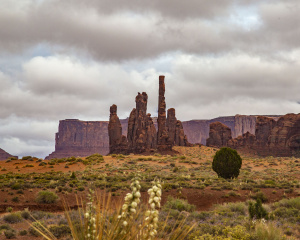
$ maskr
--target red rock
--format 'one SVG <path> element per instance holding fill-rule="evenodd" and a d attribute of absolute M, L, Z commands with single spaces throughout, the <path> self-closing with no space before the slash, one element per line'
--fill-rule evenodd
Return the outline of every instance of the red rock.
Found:
<path fill-rule="evenodd" d="M 8 153 L 2 149 L 0 147 L 0 160 L 7 160 L 9 158 L 14 157 L 19 158 L 16 156 L 14 156 Z"/>
<path fill-rule="evenodd" d="M 228 145 L 228 141 L 232 139 L 231 133 L 231 129 L 227 126 L 219 122 L 215 122 L 210 124 L 209 138 L 207 140 L 207 146 L 214 147 L 221 147 L 226 146 Z"/>
<path fill-rule="evenodd" d="M 127 153 L 128 144 L 127 143 L 127 138 L 123 135 L 122 134 L 122 127 L 119 119 L 117 115 L 117 106 L 113 104 L 110 108 L 110 118 L 108 126 L 109 143 L 109 147 L 110 153 Z"/>
<path fill-rule="evenodd" d="M 72 156 L 79 157 L 85 157 L 97 153 L 104 154 L 102 155 L 108 154 L 109 150 L 108 131 L 108 122 L 102 121 L 82 121 L 75 119 L 68 119 L 64 120 L 59 120 L 59 126 L 58 131 L 55 136 L 55 151 L 44 159 L 63 158 Z"/>
<path fill-rule="evenodd" d="M 171 151 L 172 149 L 172 145 L 169 140 L 168 132 L 166 124 L 166 110 L 165 95 L 164 97 L 165 91 L 165 84 L 164 82 L 165 76 L 159 76 L 159 89 L 158 108 L 158 113 L 157 124 L 158 128 L 157 135 L 157 146 L 158 150 L 163 151 Z"/>

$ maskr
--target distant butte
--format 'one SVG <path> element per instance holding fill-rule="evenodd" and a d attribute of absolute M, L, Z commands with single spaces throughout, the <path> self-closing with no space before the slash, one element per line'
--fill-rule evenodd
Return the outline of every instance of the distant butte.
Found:
<path fill-rule="evenodd" d="M 0 147 L 0 160 L 5 160 L 9 158 L 14 157 L 19 158 L 16 156 L 14 156 L 8 153 L 2 149 Z"/>
<path fill-rule="evenodd" d="M 242 135 L 232 139 L 231 136 L 231 130 L 221 123 L 214 123 L 210 124 L 210 128 L 209 137 L 206 145 L 220 147 L 227 146 L 235 149 L 246 150 L 249 152 L 255 153 L 261 156 L 277 156 L 281 157 L 300 156 L 300 114 L 287 114 L 278 118 L 259 116 L 256 119 L 255 132 L 254 134 L 247 132 Z"/>

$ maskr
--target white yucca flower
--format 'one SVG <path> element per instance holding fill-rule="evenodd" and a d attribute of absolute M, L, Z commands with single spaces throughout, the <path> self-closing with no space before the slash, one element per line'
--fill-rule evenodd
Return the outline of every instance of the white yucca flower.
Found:
<path fill-rule="evenodd" d="M 141 198 L 140 190 L 141 188 L 139 180 L 140 180 L 139 176 L 138 176 L 134 178 L 130 186 L 132 191 L 131 193 L 127 193 L 125 197 L 125 202 L 122 207 L 122 213 L 118 217 L 122 223 L 122 224 L 125 228 L 128 224 L 128 219 L 133 219 L 133 215 L 136 213 L 136 209 L 138 205 L 140 202 L 140 196 Z"/>
<path fill-rule="evenodd" d="M 158 222 L 158 218 L 159 212 L 157 209 L 159 209 L 161 205 L 160 204 L 161 201 L 162 187 L 159 179 L 155 178 L 153 182 L 152 181 L 152 186 L 153 187 L 148 190 L 149 198 L 150 210 L 146 211 L 145 216 L 145 221 L 147 222 L 145 231 L 144 232 L 144 239 L 149 240 L 150 240 L 154 239 L 157 233 Z"/>

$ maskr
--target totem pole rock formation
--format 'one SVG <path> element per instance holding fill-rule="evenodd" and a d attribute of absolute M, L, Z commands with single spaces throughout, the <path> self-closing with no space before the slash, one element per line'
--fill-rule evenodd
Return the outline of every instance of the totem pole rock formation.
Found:
<path fill-rule="evenodd" d="M 175 116 L 175 109 L 172 108 L 168 110 L 168 118 L 166 118 L 166 105 L 164 96 L 165 92 L 164 76 L 159 76 L 159 90 L 158 113 L 157 124 L 158 132 L 156 130 L 151 114 L 147 113 L 147 105 L 148 97 L 146 93 L 138 93 L 135 100 L 137 106 L 131 112 L 128 120 L 127 137 L 121 135 L 122 133 L 122 129 L 120 121 L 116 113 L 117 105 L 112 105 L 110 109 L 110 119 L 108 128 L 110 153 L 138 153 L 153 152 L 157 150 L 161 152 L 172 151 L 172 146 L 176 145 L 181 146 L 188 146 L 190 145 L 184 132 L 182 124 Z"/>
<path fill-rule="evenodd" d="M 164 82 L 165 76 L 159 76 L 159 89 L 158 108 L 158 114 L 157 123 L 158 127 L 157 138 L 158 144 L 157 142 L 158 148 L 159 150 L 163 151 L 167 151 L 172 149 L 172 145 L 169 139 L 169 135 L 167 130 L 166 121 L 166 110 L 165 95 L 164 97 L 165 91 L 165 84 Z M 175 115 L 175 110 L 174 113 Z"/>

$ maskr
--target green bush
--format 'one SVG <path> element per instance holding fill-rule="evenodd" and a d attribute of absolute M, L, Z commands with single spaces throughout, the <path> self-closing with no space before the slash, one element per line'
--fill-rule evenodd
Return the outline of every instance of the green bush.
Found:
<path fill-rule="evenodd" d="M 7 239 L 11 239 L 16 238 L 16 231 L 12 229 L 4 231 L 4 234 Z"/>
<path fill-rule="evenodd" d="M 57 226 L 58 225 L 54 225 L 50 227 L 49 230 L 55 237 L 60 238 L 64 236 L 69 235 L 71 234 L 71 230 L 69 226 L 65 225 L 61 225 Z"/>
<path fill-rule="evenodd" d="M 21 222 L 23 219 L 20 213 L 18 212 L 14 213 L 12 213 L 4 216 L 3 219 L 6 222 L 11 224 Z"/>
<path fill-rule="evenodd" d="M 230 148 L 224 147 L 217 151 L 214 157 L 212 164 L 212 168 L 218 175 L 218 176 L 226 179 L 235 178 L 239 176 L 241 165 L 242 167 L 242 160 L 237 151 Z"/>
<path fill-rule="evenodd" d="M 24 236 L 27 235 L 27 230 L 20 230 L 19 234 L 20 236 Z"/>
<path fill-rule="evenodd" d="M 165 211 L 169 211 L 170 209 L 177 210 L 180 212 L 182 211 L 191 212 L 195 211 L 195 205 L 189 204 L 186 200 L 180 199 L 175 199 L 171 197 L 168 197 L 168 200 L 163 207 L 164 212 Z"/>
<path fill-rule="evenodd" d="M 267 211 L 263 208 L 261 199 L 259 197 L 256 201 L 256 202 L 254 205 L 251 201 L 249 204 L 249 208 L 248 209 L 250 218 L 253 219 L 253 218 L 258 219 L 263 219 L 261 218 L 268 219 L 268 215 Z"/>
<path fill-rule="evenodd" d="M 36 201 L 41 204 L 49 204 L 56 203 L 58 199 L 58 197 L 55 193 L 48 191 L 40 191 L 37 196 Z"/>
<path fill-rule="evenodd" d="M 0 225 L 0 233 L 1 231 L 2 230 L 7 230 L 11 229 L 10 225 L 6 224 L 2 224 L 4 225 Z"/>

